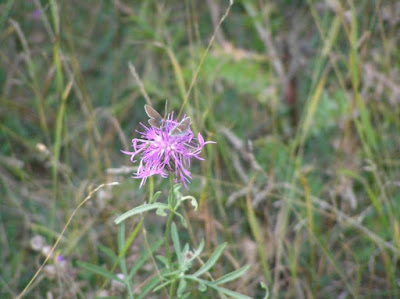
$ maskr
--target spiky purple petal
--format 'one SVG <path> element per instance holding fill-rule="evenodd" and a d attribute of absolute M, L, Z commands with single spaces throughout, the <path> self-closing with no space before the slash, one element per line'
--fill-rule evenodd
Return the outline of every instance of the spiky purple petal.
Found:
<path fill-rule="evenodd" d="M 140 124 L 144 130 L 140 132 L 142 138 L 136 138 L 132 139 L 132 143 L 133 151 L 121 151 L 127 155 L 131 155 L 130 159 L 132 163 L 136 162 L 135 157 L 140 155 L 140 161 L 137 171 L 133 174 L 133 178 L 141 179 L 140 189 L 144 185 L 148 177 L 154 175 L 159 175 L 166 179 L 169 173 L 173 173 L 175 177 L 175 182 L 180 182 L 186 187 L 192 178 L 190 170 L 189 171 L 191 158 L 202 160 L 204 159 L 199 156 L 205 144 L 216 143 L 212 141 L 205 142 L 203 136 L 199 133 L 196 140 L 190 127 L 183 135 L 176 136 L 170 135 L 170 131 L 178 125 L 177 121 L 173 119 L 173 115 L 171 113 L 165 122 L 165 125 L 161 128 L 150 127 Z"/>

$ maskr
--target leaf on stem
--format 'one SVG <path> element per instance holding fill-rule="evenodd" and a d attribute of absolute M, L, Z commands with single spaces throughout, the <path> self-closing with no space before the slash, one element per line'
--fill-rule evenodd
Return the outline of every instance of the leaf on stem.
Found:
<path fill-rule="evenodd" d="M 122 222 L 128 218 L 135 215 L 143 213 L 150 210 L 157 209 L 169 209 L 169 206 L 163 203 L 153 203 L 151 204 L 144 204 L 140 206 L 134 208 L 123 214 L 115 219 L 114 223 L 118 224 Z"/>
<path fill-rule="evenodd" d="M 250 266 L 248 265 L 229 273 L 214 281 L 214 283 L 218 285 L 221 284 L 234 280 L 240 277 L 248 270 Z"/>
<path fill-rule="evenodd" d="M 171 234 L 174 247 L 178 259 L 180 266 L 182 263 L 182 254 L 181 247 L 177 230 L 176 224 L 173 222 L 171 226 Z"/>
<path fill-rule="evenodd" d="M 178 298 L 181 298 L 185 290 L 186 290 L 187 284 L 186 280 L 183 278 L 181 279 L 180 280 L 180 281 L 177 291 Z"/>
<path fill-rule="evenodd" d="M 216 262 L 220 256 L 227 245 L 227 243 L 226 242 L 217 247 L 217 248 L 213 253 L 209 259 L 207 261 L 198 271 L 193 274 L 193 276 L 197 277 L 208 271 Z"/>
<path fill-rule="evenodd" d="M 109 279 L 118 281 L 125 284 L 125 282 L 115 274 L 99 266 L 84 262 L 78 261 L 77 264 L 80 267 L 88 271 L 102 276 Z"/>

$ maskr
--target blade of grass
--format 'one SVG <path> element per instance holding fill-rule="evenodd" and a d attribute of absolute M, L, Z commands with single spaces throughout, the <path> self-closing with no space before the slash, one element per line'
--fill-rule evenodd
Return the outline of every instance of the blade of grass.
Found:
<path fill-rule="evenodd" d="M 50 223 L 50 227 L 54 229 L 55 224 L 56 204 L 56 200 L 58 197 L 58 167 L 60 156 L 61 143 L 62 135 L 62 129 L 65 111 L 66 109 L 66 97 L 63 97 L 64 92 L 63 91 L 64 87 L 63 78 L 62 65 L 60 57 L 60 25 L 59 21 L 58 8 L 56 3 L 54 0 L 50 0 L 50 9 L 52 17 L 53 26 L 55 34 L 55 39 L 53 47 L 53 62 L 55 67 L 56 73 L 56 87 L 57 93 L 59 97 L 59 108 L 57 113 L 55 129 L 54 149 L 54 162 L 52 170 L 53 188 L 53 200 Z"/>
<path fill-rule="evenodd" d="M 350 41 L 351 51 L 350 49 L 349 64 L 349 68 L 351 75 L 352 82 L 354 95 L 357 107 L 360 114 L 362 126 L 357 126 L 358 131 L 360 135 L 365 134 L 367 140 L 369 145 L 375 150 L 377 146 L 376 136 L 371 123 L 370 117 L 360 93 L 360 64 L 358 56 L 358 30 L 357 15 L 357 11 L 354 5 L 353 1 L 350 1 L 351 5 L 351 16 Z"/>
<path fill-rule="evenodd" d="M 247 216 L 251 230 L 256 242 L 258 251 L 259 257 L 261 261 L 261 265 L 264 272 L 264 275 L 268 282 L 268 283 L 272 283 L 272 278 L 268 263 L 268 259 L 265 250 L 266 247 L 262 235 L 262 231 L 260 227 L 255 214 L 252 206 L 250 194 L 247 192 L 246 198 Z M 250 184 L 254 181 L 254 177 L 253 177 Z"/>

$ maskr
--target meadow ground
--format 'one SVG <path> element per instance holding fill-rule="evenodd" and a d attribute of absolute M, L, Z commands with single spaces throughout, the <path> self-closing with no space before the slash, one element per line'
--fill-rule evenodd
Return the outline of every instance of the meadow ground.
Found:
<path fill-rule="evenodd" d="M 93 298 L 100 296 L 119 298 L 163 298 L 186 294 L 193 298 L 223 298 L 224 294 L 237 298 L 264 298 L 265 290 L 259 282 L 267 284 L 270 298 L 400 298 L 400 2 L 385 0 L 299 0 L 295 1 L 241 0 L 232 4 L 228 0 L 112 1 L 2 0 L 0 7 L 0 298 Z M 157 203 L 167 203 L 169 180 L 152 175 L 141 189 L 139 180 L 130 177 L 138 168 L 121 150 L 132 151 L 132 138 L 139 138 L 140 122 L 148 124 L 143 106 L 148 103 L 163 115 L 166 99 L 169 112 L 191 117 L 191 131 L 217 143 L 204 145 L 201 155 L 205 161 L 193 160 L 191 164 L 192 180 L 182 194 L 196 197 L 199 206 L 196 211 L 188 200 L 178 209 L 187 223 L 186 229 L 176 214 L 173 222 L 160 215 L 164 210 L 149 211 L 129 217 L 119 226 L 114 221 L 119 215 L 152 200 L 154 192 L 162 191 Z M 184 270 L 185 284 L 173 273 L 204 244 L 204 249 Z M 200 283 L 192 274 L 200 269 L 207 283 Z M 188 243 L 192 252 L 185 252 L 184 243 Z"/>

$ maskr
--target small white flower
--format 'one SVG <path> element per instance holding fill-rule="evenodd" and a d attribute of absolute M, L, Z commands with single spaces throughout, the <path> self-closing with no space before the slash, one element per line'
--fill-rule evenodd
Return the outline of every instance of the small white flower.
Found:
<path fill-rule="evenodd" d="M 51 251 L 51 246 L 47 245 L 46 245 L 42 247 L 41 251 L 43 255 L 47 257 Z"/>
<path fill-rule="evenodd" d="M 45 238 L 44 237 L 40 235 L 36 235 L 30 240 L 30 244 L 31 248 L 35 251 L 40 251 L 46 244 Z"/>
<path fill-rule="evenodd" d="M 125 291 L 125 284 L 121 282 L 116 280 L 112 280 L 111 283 L 111 291 L 114 292 L 121 292 Z M 124 279 L 124 275 L 121 273 L 117 274 L 117 276 L 122 280 Z"/>

